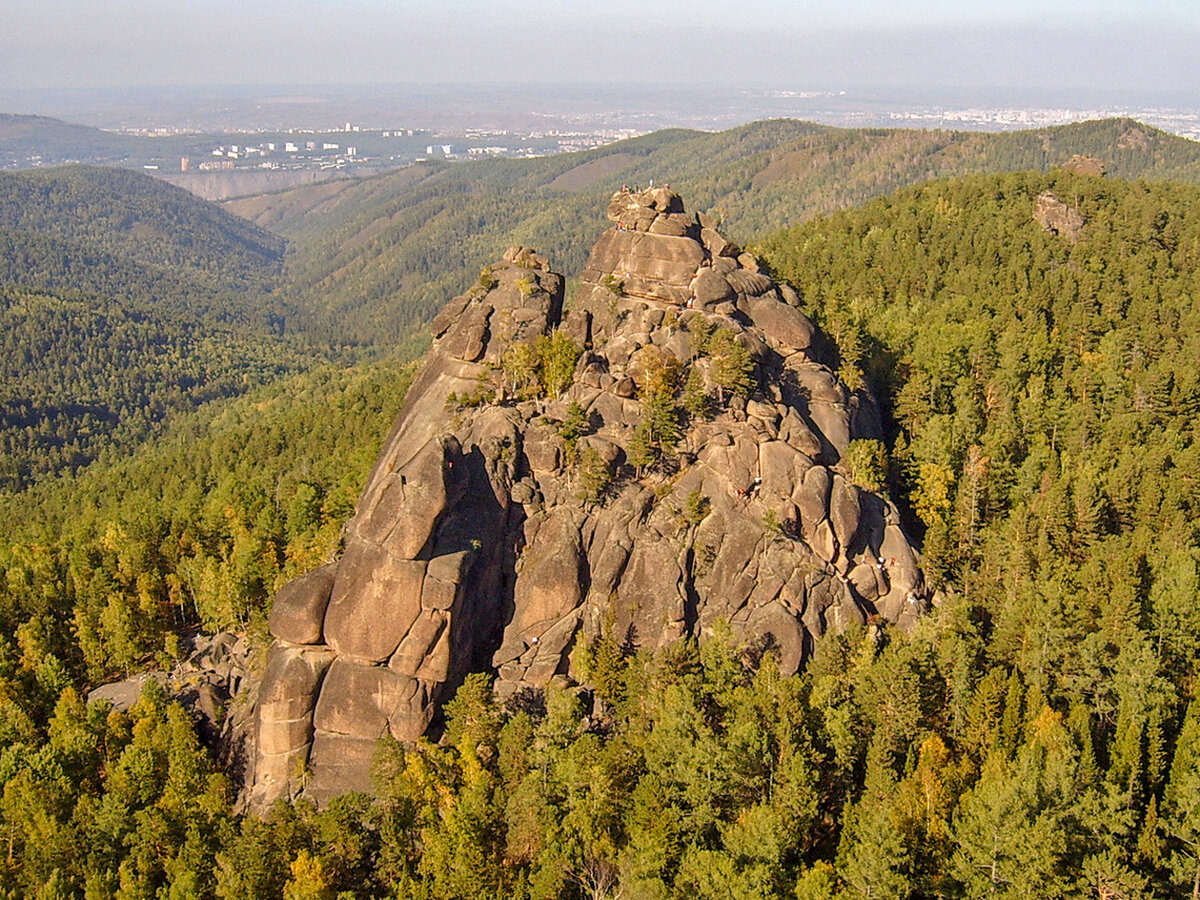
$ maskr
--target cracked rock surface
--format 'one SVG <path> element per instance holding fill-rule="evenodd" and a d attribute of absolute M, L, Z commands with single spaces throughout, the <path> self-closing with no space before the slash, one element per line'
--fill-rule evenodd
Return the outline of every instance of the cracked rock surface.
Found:
<path fill-rule="evenodd" d="M 362 495 L 338 560 L 285 586 L 276 597 L 270 624 L 275 640 L 258 699 L 253 805 L 263 808 L 279 797 L 303 793 L 320 802 L 347 791 L 368 789 L 370 758 L 379 737 L 416 740 L 469 671 L 494 671 L 499 696 L 580 679 L 575 651 L 607 628 L 637 647 L 661 647 L 691 634 L 702 639 L 721 621 L 773 651 L 785 673 L 797 672 L 820 635 L 876 615 L 904 627 L 920 614 L 926 596 L 919 561 L 887 496 L 856 486 L 842 458 L 851 440 L 881 436 L 870 396 L 849 392 L 813 349 L 821 338 L 790 287 L 778 284 L 703 216 L 689 217 L 677 194 L 659 189 L 614 194 L 608 213 L 614 223 L 593 248 L 569 316 L 563 317 L 563 279 L 527 248 L 514 248 L 488 269 L 479 286 L 448 304 L 434 321 L 434 343 Z M 651 467 L 629 463 L 650 380 L 663 370 L 694 377 L 713 401 L 709 415 L 677 415 L 681 438 Z M 557 396 L 526 400 L 506 389 L 496 367 L 510 348 L 536 342 L 558 327 L 582 349 L 570 387 Z M 722 398 L 715 367 L 696 335 L 725 328 L 746 351 L 754 369 L 750 391 Z M 599 498 L 582 490 L 584 457 L 604 482 Z M 584 435 L 572 438 L 564 423 L 583 411 Z"/>

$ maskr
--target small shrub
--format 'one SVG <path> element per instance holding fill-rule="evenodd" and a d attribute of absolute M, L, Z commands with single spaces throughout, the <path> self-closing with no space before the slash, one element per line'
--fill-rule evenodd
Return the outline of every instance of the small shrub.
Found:
<path fill-rule="evenodd" d="M 575 368 L 582 350 L 563 332 L 557 329 L 550 335 L 539 338 L 536 345 L 539 361 L 539 381 L 545 396 L 556 397 L 573 383 Z"/>
<path fill-rule="evenodd" d="M 650 429 L 648 420 L 643 418 L 636 428 L 626 447 L 626 456 L 629 463 L 635 470 L 636 477 L 640 478 L 644 470 L 654 462 L 656 458 L 654 445 L 650 435 Z"/>
<path fill-rule="evenodd" d="M 699 525 L 707 515 L 711 505 L 709 499 L 702 494 L 700 490 L 695 490 L 688 494 L 685 500 L 682 512 L 684 518 L 687 523 L 694 527 Z"/>
<path fill-rule="evenodd" d="M 535 348 L 527 343 L 517 343 L 505 350 L 500 359 L 499 368 L 503 384 L 519 399 L 533 399 L 540 394 L 540 382 L 538 374 L 538 358 Z"/>
<path fill-rule="evenodd" d="M 575 458 L 578 439 L 591 431 L 589 418 L 579 401 L 572 400 L 568 405 L 566 417 L 559 425 L 557 430 L 565 445 L 568 461 L 573 461 Z"/>
<path fill-rule="evenodd" d="M 694 420 L 706 420 L 711 414 L 711 399 L 708 393 L 703 374 L 697 367 L 693 366 L 689 369 L 682 396 L 682 406 Z"/>
<path fill-rule="evenodd" d="M 573 383 L 575 369 L 581 350 L 565 333 L 555 330 L 551 335 L 539 337 L 533 344 L 516 343 L 503 353 L 499 365 L 499 369 L 504 382 L 518 398 L 525 400 L 559 396 Z"/>
<path fill-rule="evenodd" d="M 737 334 L 730 329 L 722 327 L 713 332 L 706 345 L 706 351 L 713 364 L 712 375 L 718 391 L 718 402 L 724 404 L 727 395 L 746 397 L 750 392 L 753 381 L 754 363 L 747 348 L 737 339 Z"/>
<path fill-rule="evenodd" d="M 714 323 L 705 316 L 697 314 L 690 319 L 686 326 L 690 336 L 691 349 L 696 356 L 704 355 L 707 351 L 708 343 L 715 329 Z"/>
<path fill-rule="evenodd" d="M 776 511 L 773 509 L 769 509 L 762 515 L 762 524 L 769 534 L 776 536 L 784 536 L 784 529 Z"/>
<path fill-rule="evenodd" d="M 600 283 L 612 294 L 617 297 L 623 296 L 624 292 L 624 281 L 612 273 L 604 275 Z"/>
<path fill-rule="evenodd" d="M 445 409 L 452 412 L 470 408 L 474 408 L 495 402 L 495 391 L 486 376 L 480 376 L 474 390 L 470 392 L 451 392 L 447 397 L 445 403 Z"/>

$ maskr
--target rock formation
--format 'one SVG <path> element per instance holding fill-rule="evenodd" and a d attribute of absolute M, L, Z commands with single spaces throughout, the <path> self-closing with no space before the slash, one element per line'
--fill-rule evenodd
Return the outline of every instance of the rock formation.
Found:
<path fill-rule="evenodd" d="M 1100 177 L 1106 175 L 1107 168 L 1101 159 L 1085 154 L 1074 154 L 1060 166 L 1064 171 L 1080 175 Z"/>
<path fill-rule="evenodd" d="M 223 632 L 212 635 L 196 634 L 185 639 L 180 659 L 170 671 L 150 671 L 99 686 L 88 693 L 88 702 L 107 701 L 117 709 L 126 710 L 137 702 L 149 681 L 155 681 L 190 712 L 202 742 L 218 757 L 227 772 L 242 773 L 247 761 L 242 757 L 253 714 L 246 700 L 255 693 L 256 683 L 251 662 L 252 643 L 243 636 L 230 632 Z"/>
<path fill-rule="evenodd" d="M 703 638 L 720 621 L 775 652 L 783 671 L 796 672 L 819 635 L 877 615 L 904 626 L 919 613 L 925 596 L 917 558 L 888 499 L 856 485 L 842 459 L 851 439 L 880 436 L 870 398 L 848 392 L 812 349 L 819 337 L 791 289 L 775 282 L 703 217 L 687 217 L 678 196 L 662 189 L 614 194 L 608 213 L 615 225 L 595 244 L 570 315 L 562 317 L 563 279 L 528 249 L 514 248 L 434 319 L 435 341 L 359 502 L 338 560 L 285 586 L 275 598 L 270 624 L 275 639 L 259 694 L 254 804 L 302 791 L 317 800 L 368 786 L 369 761 L 379 737 L 415 740 L 433 723 L 440 705 L 470 671 L 495 671 L 498 695 L 579 679 L 577 649 L 608 629 L 638 647 L 660 647 L 692 634 Z M 562 384 L 529 368 L 540 354 L 579 353 Z M 668 422 L 647 453 L 647 416 L 661 415 L 665 396 Z M 752 376 L 747 383 L 727 374 L 731 359 Z M 685 391 L 694 413 L 682 412 Z"/>
<path fill-rule="evenodd" d="M 1079 210 L 1063 202 L 1050 191 L 1044 191 L 1035 198 L 1033 217 L 1044 229 L 1062 237 L 1073 243 L 1078 242 L 1086 221 Z"/>

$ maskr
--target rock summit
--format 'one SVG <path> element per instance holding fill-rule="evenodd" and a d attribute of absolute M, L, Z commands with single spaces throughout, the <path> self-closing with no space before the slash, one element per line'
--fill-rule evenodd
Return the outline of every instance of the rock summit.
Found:
<path fill-rule="evenodd" d="M 252 803 L 259 806 L 302 792 L 320 802 L 349 790 L 368 789 L 370 760 L 380 737 L 411 741 L 427 733 L 441 706 L 470 671 L 493 671 L 499 696 L 585 682 L 577 652 L 608 630 L 632 648 L 658 648 L 691 636 L 703 641 L 721 623 L 773 653 L 784 673 L 796 673 L 820 636 L 875 617 L 906 626 L 921 612 L 926 596 L 918 558 L 888 497 L 864 487 L 845 457 L 852 441 L 881 437 L 871 397 L 847 389 L 814 349 L 822 340 L 791 287 L 777 283 L 703 215 L 691 218 L 669 188 L 615 193 L 607 211 L 614 224 L 594 246 L 569 313 L 563 314 L 564 279 L 528 248 L 512 248 L 433 320 L 434 342 L 348 525 L 339 559 L 284 586 L 275 597 L 269 626 L 275 638 L 257 702 Z"/>

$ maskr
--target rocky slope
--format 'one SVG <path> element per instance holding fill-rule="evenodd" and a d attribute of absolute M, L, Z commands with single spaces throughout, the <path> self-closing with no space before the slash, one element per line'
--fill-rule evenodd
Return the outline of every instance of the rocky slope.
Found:
<path fill-rule="evenodd" d="M 317 800 L 369 785 L 369 762 L 380 736 L 412 741 L 428 730 L 441 704 L 470 671 L 494 670 L 499 695 L 582 679 L 577 651 L 605 630 L 635 647 L 660 647 L 690 634 L 703 638 L 720 621 L 775 651 L 783 671 L 795 672 L 821 634 L 876 615 L 904 626 L 926 602 L 918 560 L 887 498 L 855 484 L 843 455 L 854 439 L 880 436 L 870 398 L 847 391 L 812 348 L 819 338 L 790 287 L 777 284 L 703 217 L 691 219 L 674 193 L 662 189 L 614 194 L 608 212 L 614 224 L 592 249 L 572 311 L 563 318 L 563 279 L 528 249 L 515 248 L 482 274 L 479 286 L 449 304 L 434 322 L 435 341 L 346 530 L 340 559 L 282 588 L 274 602 L 270 628 L 275 637 L 258 702 L 253 802 L 259 806 L 302 791 Z"/>

